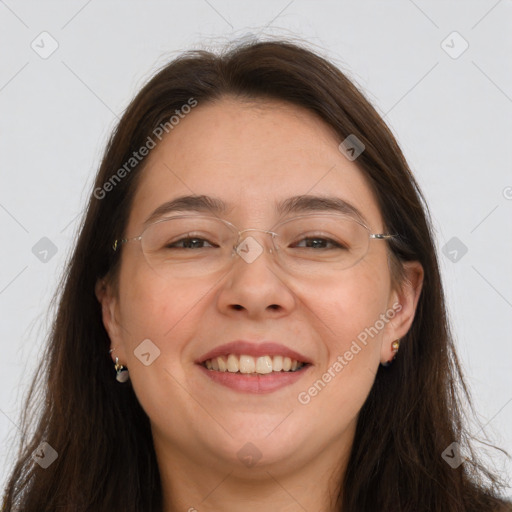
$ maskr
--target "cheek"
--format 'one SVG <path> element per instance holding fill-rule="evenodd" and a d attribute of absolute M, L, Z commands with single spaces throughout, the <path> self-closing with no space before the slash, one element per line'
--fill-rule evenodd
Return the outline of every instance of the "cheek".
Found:
<path fill-rule="evenodd" d="M 322 291 L 316 294 L 311 306 L 316 302 L 318 315 L 322 321 L 322 332 L 321 336 L 326 353 L 314 375 L 305 385 L 298 397 L 298 401 L 307 413 L 312 429 L 322 431 L 325 438 L 334 440 L 351 425 L 355 425 L 358 415 L 373 385 L 380 360 L 380 343 L 384 329 L 374 329 L 386 310 L 389 288 L 389 282 L 384 272 L 376 272 L 376 268 L 369 264 L 363 264 L 343 275 L 343 280 L 320 287 Z"/>
<path fill-rule="evenodd" d="M 208 289 L 204 284 L 177 281 L 167 284 L 150 269 L 140 268 L 133 272 L 127 267 L 124 277 L 124 285 L 120 291 L 120 314 L 127 365 L 134 390 L 141 405 L 150 418 L 164 418 L 167 423 L 169 411 L 177 409 L 185 411 L 194 407 L 190 402 L 190 398 L 179 383 L 186 382 L 186 368 L 182 365 L 184 352 L 190 340 L 194 338 L 201 315 L 201 299 L 205 300 Z M 199 411 L 192 410 L 190 416 L 200 415 Z"/>
<path fill-rule="evenodd" d="M 376 273 L 372 265 L 362 265 L 354 271 L 344 276 L 343 281 L 331 285 L 328 289 L 324 288 L 318 299 L 322 305 L 322 318 L 324 325 L 324 341 L 328 356 L 322 363 L 322 384 L 327 384 L 330 389 L 329 394 L 337 403 L 360 399 L 364 399 L 373 381 L 380 359 L 381 340 L 390 319 L 386 315 L 386 308 L 389 296 L 389 280 L 384 273 Z"/>
<path fill-rule="evenodd" d="M 318 291 L 315 298 L 316 302 L 322 309 L 322 318 L 331 335 L 331 348 L 338 350 L 343 350 L 349 346 L 352 339 L 356 339 L 359 334 L 374 325 L 378 320 L 381 314 L 385 313 L 390 291 L 389 280 L 386 275 L 375 271 L 370 265 L 362 265 L 352 271 L 345 274 L 337 281 L 321 287 Z"/>
<path fill-rule="evenodd" d="M 131 269 L 127 266 L 124 277 L 124 285 L 120 291 L 120 320 L 123 327 L 123 340 L 126 346 L 128 359 L 133 356 L 133 352 L 143 340 L 149 339 L 160 349 L 161 360 L 170 359 L 174 362 L 179 361 L 179 356 L 188 338 L 193 335 L 193 327 L 197 325 L 196 312 L 200 311 L 200 303 L 205 294 L 205 287 L 198 282 L 184 281 L 165 282 L 150 269 L 143 266 Z"/>

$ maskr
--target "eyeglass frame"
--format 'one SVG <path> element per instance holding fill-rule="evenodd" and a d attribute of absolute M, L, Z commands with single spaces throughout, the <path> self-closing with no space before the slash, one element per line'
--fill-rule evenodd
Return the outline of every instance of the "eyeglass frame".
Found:
<path fill-rule="evenodd" d="M 240 238 L 243 233 L 249 231 L 257 231 L 272 235 L 273 246 L 275 247 L 274 239 L 280 235 L 272 231 L 254 228 L 249 228 L 242 230 L 229 221 L 216 216 L 206 215 L 183 214 L 174 216 L 166 217 L 157 220 L 146 226 L 140 235 L 128 238 L 116 239 L 111 246 L 116 253 L 120 245 L 132 241 L 141 241 L 147 229 L 156 224 L 178 218 L 188 218 L 195 217 L 215 219 L 225 224 L 237 234 L 237 242 L 233 248 L 233 251 L 237 252 L 238 248 L 243 241 Z M 372 233 L 370 228 L 364 222 L 349 215 L 341 213 L 329 213 L 325 214 L 319 213 L 311 213 L 290 218 L 276 224 L 272 229 L 277 229 L 283 224 L 298 219 L 306 217 L 320 216 L 343 217 L 355 222 L 367 230 L 369 240 L 375 239 L 380 240 L 387 240 L 395 238 L 399 236 L 398 234 L 380 233 Z M 366 252 L 359 261 L 355 261 L 354 266 L 366 256 Z M 268 251 L 272 254 L 272 248 Z"/>

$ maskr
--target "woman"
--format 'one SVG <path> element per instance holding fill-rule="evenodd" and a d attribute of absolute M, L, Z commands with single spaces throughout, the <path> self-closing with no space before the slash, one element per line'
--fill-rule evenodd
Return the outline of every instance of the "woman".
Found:
<path fill-rule="evenodd" d="M 326 60 L 295 44 L 278 42 L 245 43 L 219 56 L 206 52 L 190 52 L 170 63 L 147 84 L 128 107 L 108 145 L 68 271 L 46 357 L 45 399 L 36 433 L 21 452 L 6 490 L 4 510 L 57 511 L 297 510 L 358 512 L 393 511 L 481 511 L 512 510 L 499 496 L 500 480 L 476 460 L 462 418 L 459 382 L 469 402 L 450 335 L 432 233 L 421 193 L 393 136 L 371 105 L 345 76 Z"/>

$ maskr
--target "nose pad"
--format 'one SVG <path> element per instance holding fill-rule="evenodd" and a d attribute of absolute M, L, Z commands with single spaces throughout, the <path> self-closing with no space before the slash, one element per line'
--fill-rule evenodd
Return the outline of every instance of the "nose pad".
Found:
<path fill-rule="evenodd" d="M 245 237 L 244 239 L 240 241 L 240 234 L 246 231 L 258 231 L 272 235 L 271 247 L 267 250 L 271 254 L 276 254 L 274 240 L 275 232 L 253 229 L 250 229 L 239 232 L 239 242 L 235 245 L 234 250 L 246 263 L 252 263 L 265 251 L 265 247 L 254 237 L 250 235 Z"/>

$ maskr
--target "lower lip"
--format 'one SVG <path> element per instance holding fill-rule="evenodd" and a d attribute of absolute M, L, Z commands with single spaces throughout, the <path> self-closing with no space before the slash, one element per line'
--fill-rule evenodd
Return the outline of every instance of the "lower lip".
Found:
<path fill-rule="evenodd" d="M 268 374 L 252 375 L 237 373 L 210 370 L 199 364 L 198 367 L 207 376 L 215 382 L 240 392 L 258 394 L 269 393 L 290 385 L 296 382 L 308 372 L 310 365 L 306 365 L 300 370 L 292 372 L 273 372 Z"/>

